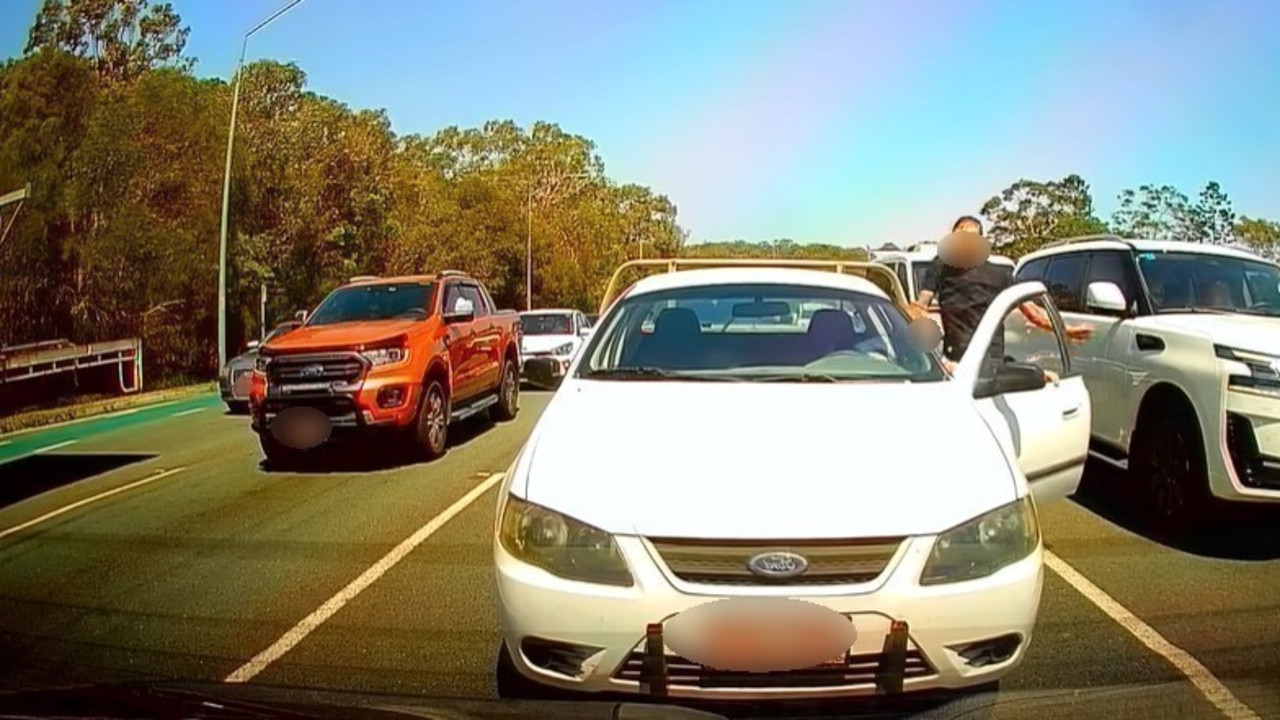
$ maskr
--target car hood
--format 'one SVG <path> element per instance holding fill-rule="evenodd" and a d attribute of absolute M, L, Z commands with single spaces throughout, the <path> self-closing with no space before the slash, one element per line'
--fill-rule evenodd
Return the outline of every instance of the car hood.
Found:
<path fill-rule="evenodd" d="M 273 352 L 291 352 L 336 349 L 347 349 L 357 346 L 386 341 L 419 327 L 423 320 L 397 320 L 359 321 L 317 326 L 303 326 L 271 341 L 266 347 Z"/>
<path fill-rule="evenodd" d="M 572 380 L 553 397 L 530 440 L 528 472 L 510 487 L 514 494 L 613 533 L 666 537 L 793 539 L 934 534 L 1015 499 L 1018 491 L 1005 456 L 971 400 L 949 383 L 852 383 L 832 384 L 605 381 Z"/>
<path fill-rule="evenodd" d="M 567 343 L 575 343 L 577 336 L 570 334 L 558 334 L 554 335 L 522 335 L 521 351 L 526 354 L 545 353 Z"/>
<path fill-rule="evenodd" d="M 1215 343 L 1238 349 L 1273 355 L 1280 355 L 1280 318 L 1230 313 L 1187 313 L 1155 316 L 1154 321 L 1157 326 L 1168 327 L 1203 335 Z"/>

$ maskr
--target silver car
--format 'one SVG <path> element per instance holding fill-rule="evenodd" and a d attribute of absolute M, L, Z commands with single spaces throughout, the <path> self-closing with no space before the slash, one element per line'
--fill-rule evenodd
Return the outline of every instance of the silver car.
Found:
<path fill-rule="evenodd" d="M 251 385 L 251 374 L 254 368 L 260 346 L 298 327 L 300 323 L 296 320 L 276 326 L 261 342 L 255 340 L 248 342 L 245 352 L 229 360 L 219 376 L 219 385 L 221 397 L 232 414 L 247 414 L 249 407 L 249 396 Z"/>

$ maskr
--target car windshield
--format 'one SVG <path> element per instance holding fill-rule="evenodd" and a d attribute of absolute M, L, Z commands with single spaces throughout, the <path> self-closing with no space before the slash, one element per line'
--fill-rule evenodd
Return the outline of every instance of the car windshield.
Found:
<path fill-rule="evenodd" d="M 773 381 L 938 381 L 944 377 L 933 356 L 912 346 L 907 329 L 909 319 L 887 299 L 870 293 L 803 285 L 743 284 L 690 287 L 623 298 L 593 339 L 577 377 L 596 379 L 642 379 L 653 378 Z"/>
<path fill-rule="evenodd" d="M 567 335 L 572 333 L 571 317 L 566 314 L 546 313 L 544 314 L 526 314 L 521 316 L 521 327 L 524 335 Z"/>
<path fill-rule="evenodd" d="M 393 319 L 423 319 L 429 317 L 429 303 L 433 287 L 432 282 L 410 282 L 352 286 L 341 288 L 330 294 L 315 311 L 307 322 L 308 327 L 356 321 L 373 321 Z"/>
<path fill-rule="evenodd" d="M 1266 261 L 1191 252 L 1171 252 L 1167 253 L 1142 253 L 1138 255 L 1138 265 L 1149 289 L 1154 309 L 1158 312 L 1201 311 L 1233 312 L 1274 316 L 1280 316 L 1280 269 Z"/>

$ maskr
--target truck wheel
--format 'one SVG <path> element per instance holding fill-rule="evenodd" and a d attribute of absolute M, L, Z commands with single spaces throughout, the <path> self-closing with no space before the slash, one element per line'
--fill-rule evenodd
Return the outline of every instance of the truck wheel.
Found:
<path fill-rule="evenodd" d="M 447 449 L 448 431 L 448 404 L 441 382 L 434 381 L 429 382 L 420 402 L 414 426 L 413 439 L 415 447 L 426 460 L 433 460 L 443 455 Z"/>
<path fill-rule="evenodd" d="M 281 443 L 275 439 L 271 432 L 266 431 L 258 433 L 260 446 L 269 468 L 275 470 L 287 470 L 295 468 L 301 465 L 304 459 L 304 453 Z"/>
<path fill-rule="evenodd" d="M 1130 471 L 1133 486 L 1144 499 L 1145 510 L 1162 529 L 1178 533 L 1186 532 L 1203 520 L 1213 500 L 1208 489 L 1207 470 L 1201 434 L 1197 424 L 1176 408 L 1162 407 L 1149 414 L 1140 425 L 1131 459 Z"/>
<path fill-rule="evenodd" d="M 489 409 L 492 420 L 499 422 L 510 421 L 516 417 L 519 409 L 519 380 L 516 365 L 509 360 L 504 360 L 498 391 L 498 402 Z"/>

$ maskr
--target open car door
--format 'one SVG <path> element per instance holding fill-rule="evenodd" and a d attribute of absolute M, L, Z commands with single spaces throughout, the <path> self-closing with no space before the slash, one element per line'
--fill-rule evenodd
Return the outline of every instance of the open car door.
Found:
<path fill-rule="evenodd" d="M 1081 373 L 1072 367 L 1063 322 L 1042 282 L 1025 282 L 1004 290 L 989 307 L 955 372 L 954 381 L 972 394 L 981 414 L 1021 469 L 1038 504 L 1073 495 L 1080 482 L 1087 458 L 1091 427 L 1090 398 Z M 1046 311 L 1054 328 L 1052 333 L 1035 327 L 1022 315 L 1022 304 L 1032 302 Z M 1046 377 L 1045 370 L 1057 377 Z"/>

